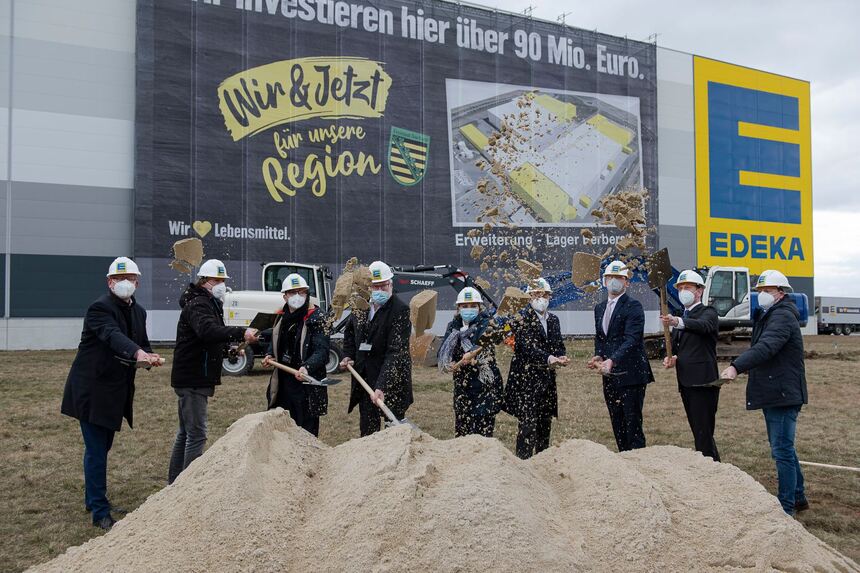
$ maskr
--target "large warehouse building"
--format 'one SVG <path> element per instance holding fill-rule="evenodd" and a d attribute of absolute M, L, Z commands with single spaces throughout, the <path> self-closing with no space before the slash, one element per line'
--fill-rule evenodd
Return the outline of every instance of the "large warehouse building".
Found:
<path fill-rule="evenodd" d="M 269 57 L 231 36 L 233 27 L 256 26 L 271 45 L 285 29 L 306 25 L 312 34 L 324 24 L 287 19 L 287 1 L 277 13 L 267 12 L 270 2 L 229 0 L 0 0 L 0 172 L 6 183 L 0 187 L 0 298 L 2 302 L 0 349 L 76 347 L 85 309 L 105 288 L 104 273 L 114 256 L 141 257 L 144 270 L 166 268 L 169 248 L 149 246 L 149 230 L 162 232 L 152 189 L 194 188 L 193 200 L 175 200 L 188 224 L 219 219 L 202 211 L 197 201 L 206 188 L 202 175 L 191 183 L 158 172 L 166 163 L 177 172 L 197 166 L 205 154 L 227 164 L 230 156 L 208 148 L 203 134 L 190 136 L 190 155 L 155 131 L 162 110 L 186 112 L 192 122 L 211 121 L 240 157 L 247 157 L 246 147 L 273 140 L 270 134 L 234 143 L 226 133 L 213 86 L 211 103 L 198 83 L 227 81 L 225 76 L 205 79 L 201 73 L 212 54 L 197 27 L 212 26 L 226 46 L 220 55 L 231 74 L 286 57 L 320 56 L 318 45 L 304 55 L 300 40 L 286 41 L 279 57 Z M 560 162 L 587 161 L 596 172 L 563 174 L 564 165 L 532 167 L 527 176 L 511 175 L 525 204 L 530 183 L 543 177 L 562 192 L 564 215 L 526 204 L 523 212 L 557 225 L 581 219 L 604 190 L 599 178 L 615 177 L 618 169 L 642 169 L 656 180 L 653 220 L 657 222 L 654 246 L 668 247 L 674 267 L 730 265 L 749 267 L 751 275 L 769 267 L 784 269 L 795 288 L 813 298 L 809 86 L 806 82 L 699 57 L 657 46 L 653 88 L 656 92 L 656 134 L 646 129 L 646 98 L 628 93 L 629 77 L 613 95 L 642 101 L 642 126 L 623 126 L 602 114 L 583 124 L 580 107 L 552 97 L 554 91 L 601 93 L 597 87 L 538 81 L 526 87 L 547 88 L 542 104 L 556 110 L 554 129 L 568 121 L 578 125 L 569 137 L 602 146 L 602 151 L 554 150 Z M 488 135 L 457 124 L 449 100 L 448 121 L 424 120 L 413 131 L 424 131 L 429 149 L 428 175 L 412 189 L 385 181 L 386 192 L 420 193 L 423 217 L 412 238 L 408 225 L 398 231 L 409 254 L 397 255 L 391 238 L 383 236 L 381 244 L 354 254 L 405 264 L 452 262 L 469 265 L 468 247 L 454 251 L 453 230 L 465 225 L 453 215 L 455 176 L 467 192 L 475 178 L 454 170 L 457 137 L 473 146 Z M 209 234 L 206 251 L 234 262 L 234 288 L 260 289 L 259 261 L 296 260 L 339 267 L 348 256 L 352 235 L 338 223 L 336 255 L 318 238 L 272 251 L 222 248 Z M 140 300 L 150 309 L 150 334 L 156 339 L 168 339 L 178 311 L 160 286 L 143 281 Z M 251 197 L 269 196 L 265 184 L 242 184 L 260 172 L 259 163 L 238 170 L 237 180 L 226 183 Z M 644 137 L 637 154 L 655 143 L 657 164 L 628 162 L 634 129 Z M 343 219 L 349 219 L 348 186 L 334 182 L 327 193 Z M 564 309 L 568 332 L 586 332 L 590 319 L 586 308 Z M 149 90 L 151 77 L 169 86 L 191 85 L 169 104 Z M 429 74 L 439 73 L 442 98 L 446 71 L 428 66 L 420 71 L 428 111 L 432 107 Z M 387 198 L 374 205 L 386 227 L 403 207 Z M 384 120 L 409 121 L 400 97 L 390 97 Z M 438 1 L 424 7 L 439 18 L 464 8 Z M 194 73 L 185 72 L 187 61 L 169 54 L 186 51 L 184 41 L 193 42 Z M 496 127 L 511 101 L 497 100 L 487 117 Z M 537 29 L 583 37 L 587 33 L 540 21 Z M 292 210 L 283 215 L 284 224 L 301 237 L 301 216 Z M 171 10 L 180 15 L 164 33 L 179 37 L 175 44 L 158 35 Z M 256 210 L 244 202 L 236 221 L 250 227 Z M 526 83 L 500 74 L 495 94 Z M 275 225 L 281 202 L 270 202 L 261 208 Z M 396 56 L 378 56 L 398 83 Z M 213 201 L 221 197 L 220 182 L 230 177 L 212 173 Z M 433 250 L 431 237 L 441 236 L 446 248 Z M 491 13 L 518 23 L 525 17 Z M 469 8 L 475 19 L 485 17 L 480 9 Z M 376 151 L 386 157 L 386 138 Z M 444 228 L 431 222 L 440 212 Z M 373 50 L 389 50 L 375 39 Z M 459 110 L 472 103 L 464 94 Z M 420 3 L 402 2 L 413 11 Z M 339 50 L 351 43 L 338 40 Z"/>

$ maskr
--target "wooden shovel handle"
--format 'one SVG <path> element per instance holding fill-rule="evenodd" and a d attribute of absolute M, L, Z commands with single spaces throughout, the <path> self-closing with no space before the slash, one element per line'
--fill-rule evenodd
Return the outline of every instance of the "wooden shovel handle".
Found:
<path fill-rule="evenodd" d="M 663 326 L 666 356 L 672 356 L 672 351 L 671 336 L 668 323 L 663 325 Z M 664 285 L 660 287 L 661 311 L 662 315 L 668 315 L 667 297 L 666 286 Z"/>
<path fill-rule="evenodd" d="M 298 375 L 303 378 L 305 378 L 303 374 L 297 370 L 288 366 L 282 364 L 270 359 L 268 363 L 276 368 L 286 372 L 294 375 Z"/>
<path fill-rule="evenodd" d="M 372 399 L 375 395 L 374 390 L 370 387 L 359 373 L 355 370 L 351 364 L 347 364 L 347 368 L 353 376 L 364 388 Z M 382 410 L 389 419 L 389 420 L 395 424 L 400 424 L 401 422 L 385 404 L 383 400 L 379 400 L 376 405 Z"/>

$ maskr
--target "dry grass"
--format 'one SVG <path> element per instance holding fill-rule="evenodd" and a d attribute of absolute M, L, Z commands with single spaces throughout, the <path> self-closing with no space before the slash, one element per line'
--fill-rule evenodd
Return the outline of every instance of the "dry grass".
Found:
<path fill-rule="evenodd" d="M 98 534 L 83 509 L 82 442 L 76 421 L 59 414 L 62 387 L 74 352 L 17 352 L 0 354 L 0 438 L 0 571 L 15 571 L 45 560 Z M 850 466 L 860 463 L 859 410 L 860 398 L 860 337 L 824 337 L 807 338 L 807 347 L 820 355 L 806 364 L 811 398 L 798 423 L 798 449 L 801 459 Z M 169 455 L 176 424 L 175 397 L 169 385 L 169 370 L 139 374 L 136 404 L 137 429 L 118 433 L 109 461 L 110 496 L 113 502 L 132 510 L 165 484 Z M 860 560 L 860 473 L 804 468 L 812 509 L 800 515 L 800 521 L 814 534 L 856 560 Z M 582 366 L 590 351 L 589 343 L 582 341 L 568 345 L 576 364 L 559 377 L 560 419 L 553 425 L 553 443 L 574 437 L 590 439 L 615 448 L 598 378 Z M 775 493 L 776 482 L 761 413 L 745 411 L 743 382 L 724 387 L 719 411 L 717 439 L 723 461 L 739 466 Z M 650 386 L 646 400 L 645 427 L 649 445 L 670 444 L 693 446 L 673 375 L 653 364 L 658 382 Z M 414 376 L 416 400 L 408 416 L 424 430 L 439 438 L 452 438 L 451 382 L 434 369 L 417 368 Z M 210 403 L 210 444 L 223 434 L 235 419 L 265 407 L 264 397 L 267 375 L 258 369 L 251 377 L 225 380 Z M 346 415 L 348 384 L 332 388 L 330 414 L 323 419 L 321 437 L 327 444 L 337 444 L 358 435 L 358 415 Z M 516 421 L 503 413 L 497 422 L 497 437 L 510 448 L 514 442 Z M 507 369 L 507 355 L 500 360 Z"/>

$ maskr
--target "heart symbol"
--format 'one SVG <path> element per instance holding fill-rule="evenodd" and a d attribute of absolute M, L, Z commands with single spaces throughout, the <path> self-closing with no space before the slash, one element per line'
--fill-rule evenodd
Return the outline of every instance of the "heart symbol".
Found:
<path fill-rule="evenodd" d="M 194 221 L 192 226 L 195 231 L 201 237 L 203 237 L 209 233 L 213 225 L 208 221 Z"/>

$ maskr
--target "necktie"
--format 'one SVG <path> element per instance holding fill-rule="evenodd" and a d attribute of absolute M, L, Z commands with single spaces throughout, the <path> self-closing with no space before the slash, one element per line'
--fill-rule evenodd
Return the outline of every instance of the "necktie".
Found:
<path fill-rule="evenodd" d="M 608 300 L 604 314 L 602 324 L 603 330 L 605 334 L 609 334 L 608 333 L 609 324 L 611 319 L 612 311 L 615 301 L 613 300 Z"/>
<path fill-rule="evenodd" d="M 686 319 L 687 318 L 689 314 L 689 310 L 687 309 L 686 308 L 683 312 L 682 318 Z"/>

